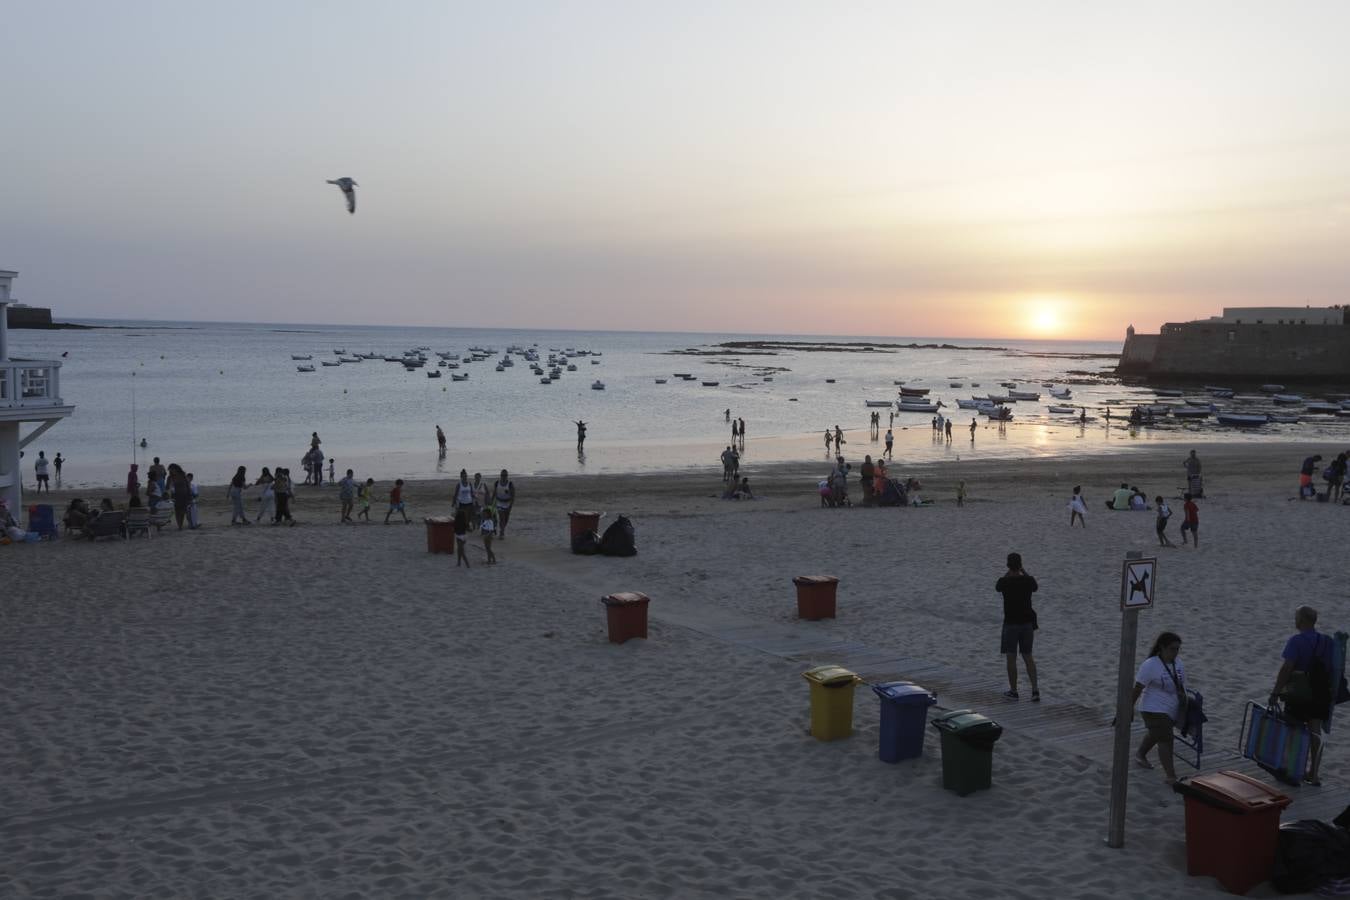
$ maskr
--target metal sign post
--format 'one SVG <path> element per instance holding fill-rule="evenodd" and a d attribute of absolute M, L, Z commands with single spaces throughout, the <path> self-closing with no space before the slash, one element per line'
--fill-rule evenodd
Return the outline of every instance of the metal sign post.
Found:
<path fill-rule="evenodd" d="M 1152 608 L 1155 597 L 1157 558 L 1145 559 L 1140 551 L 1130 551 L 1126 555 L 1122 570 L 1121 607 L 1122 611 L 1115 726 L 1107 846 L 1113 848 L 1123 848 L 1126 804 L 1128 783 L 1131 729 L 1133 714 L 1133 682 L 1137 641 L 1139 609 Z"/>

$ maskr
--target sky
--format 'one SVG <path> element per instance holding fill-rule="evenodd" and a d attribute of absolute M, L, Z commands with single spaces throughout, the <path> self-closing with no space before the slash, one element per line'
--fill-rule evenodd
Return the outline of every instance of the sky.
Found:
<path fill-rule="evenodd" d="M 1328 305 L 1350 301 L 1350 56 L 1350 2 L 1165 2 L 655 2 L 331 2 L 0 2 L 0 267 L 19 270 L 16 297 L 68 317 L 775 333 L 1101 339 L 1219 313 L 1223 306 Z M 359 182 L 355 216 L 327 180 L 342 176 Z"/>

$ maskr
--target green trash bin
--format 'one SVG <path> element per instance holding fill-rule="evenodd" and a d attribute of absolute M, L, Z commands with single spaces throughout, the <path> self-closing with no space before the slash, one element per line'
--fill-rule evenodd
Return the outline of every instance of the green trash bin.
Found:
<path fill-rule="evenodd" d="M 1003 732 L 1002 726 L 985 716 L 970 710 L 963 709 L 947 712 L 934 718 L 932 724 L 940 733 L 943 775 L 943 787 L 962 796 L 991 787 L 993 747 Z"/>

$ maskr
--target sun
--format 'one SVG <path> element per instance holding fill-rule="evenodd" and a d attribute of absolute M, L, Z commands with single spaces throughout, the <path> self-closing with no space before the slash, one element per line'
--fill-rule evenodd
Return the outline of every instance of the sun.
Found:
<path fill-rule="evenodd" d="M 1032 314 L 1032 329 L 1041 334 L 1049 334 L 1058 331 L 1060 323 L 1058 313 L 1053 307 L 1044 304 L 1037 307 Z"/>

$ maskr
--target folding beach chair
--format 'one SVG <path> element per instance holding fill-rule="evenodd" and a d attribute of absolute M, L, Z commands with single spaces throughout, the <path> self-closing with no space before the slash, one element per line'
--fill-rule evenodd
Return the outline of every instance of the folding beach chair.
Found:
<path fill-rule="evenodd" d="M 1311 747 L 1311 736 L 1306 725 L 1289 719 L 1276 707 L 1268 707 L 1249 700 L 1246 706 L 1240 736 L 1239 749 L 1243 757 L 1253 760 L 1263 769 L 1283 783 L 1295 786 L 1301 784 L 1306 770 Z"/>
<path fill-rule="evenodd" d="M 1204 705 L 1203 696 L 1200 692 L 1188 690 L 1187 730 L 1184 734 L 1178 730 L 1174 733 L 1174 756 L 1196 769 L 1200 770 L 1202 755 L 1204 751 L 1203 726 L 1207 719 L 1204 713 Z M 1181 748 L 1188 748 L 1194 757 L 1193 761 Z"/>
<path fill-rule="evenodd" d="M 45 504 L 29 506 L 28 530 L 39 534 L 42 539 L 55 540 L 59 537 L 53 506 Z"/>

